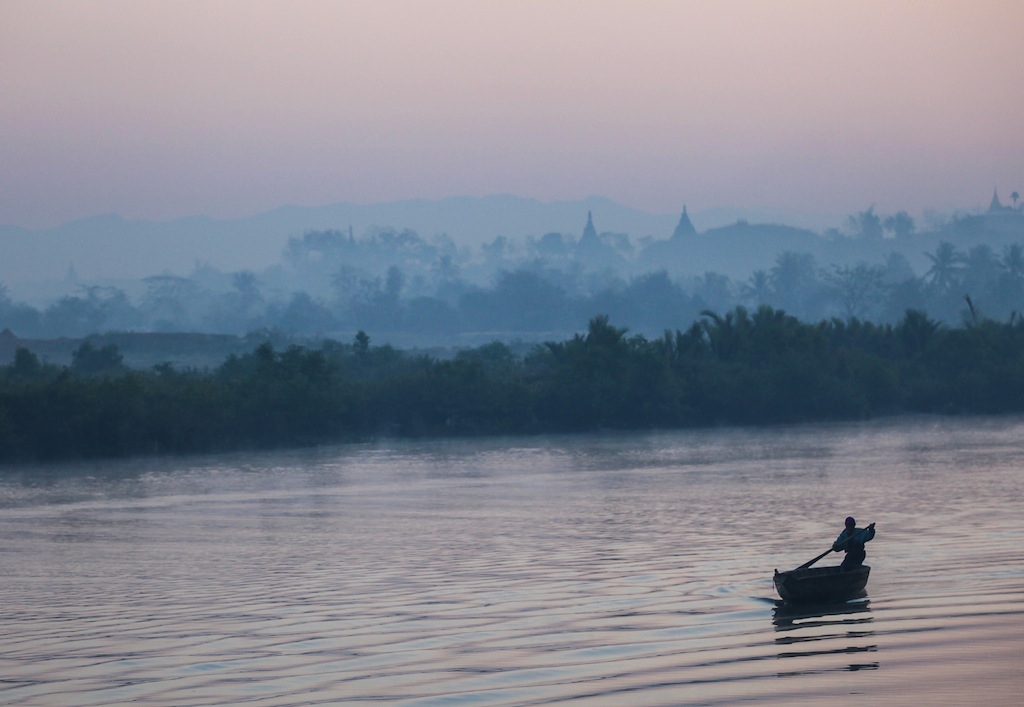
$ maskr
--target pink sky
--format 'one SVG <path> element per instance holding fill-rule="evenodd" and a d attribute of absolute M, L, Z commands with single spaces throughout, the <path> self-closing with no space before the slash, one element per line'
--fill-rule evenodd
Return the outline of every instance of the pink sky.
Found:
<path fill-rule="evenodd" d="M 875 0 L 627 1 L 354 0 L 346 2 L 0 0 L 0 222 L 37 228 L 110 211 L 132 218 L 165 219 L 194 214 L 236 218 L 281 206 L 512 193 L 548 201 L 598 195 L 661 214 L 723 206 L 764 207 L 847 214 L 875 205 L 880 212 L 985 206 L 995 186 L 1004 198 L 1024 188 L 1024 6 L 1019 0 Z"/>

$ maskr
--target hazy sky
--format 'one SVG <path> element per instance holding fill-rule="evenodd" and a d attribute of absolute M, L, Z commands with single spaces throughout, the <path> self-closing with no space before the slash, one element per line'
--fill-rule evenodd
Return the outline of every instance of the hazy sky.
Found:
<path fill-rule="evenodd" d="M 1006 203 L 1012 191 L 1024 191 L 1024 1 L 777 0 L 725 1 L 476 0 L 228 1 L 0 0 L 0 223 L 39 227 L 111 211 L 133 218 L 166 219 L 193 213 L 235 218 L 280 206 L 512 193 L 548 201 L 598 195 L 658 213 L 723 206 L 768 207 L 847 214 L 875 205 L 882 213 L 986 205 L 995 186 Z"/>

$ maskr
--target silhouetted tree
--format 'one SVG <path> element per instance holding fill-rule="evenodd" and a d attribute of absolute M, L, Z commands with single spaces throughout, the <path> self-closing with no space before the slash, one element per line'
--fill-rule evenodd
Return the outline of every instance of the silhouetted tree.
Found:
<path fill-rule="evenodd" d="M 749 278 L 741 287 L 741 293 L 743 298 L 747 303 L 756 307 L 767 303 L 770 296 L 771 288 L 769 274 L 765 271 L 760 269 L 753 272 Z"/>
<path fill-rule="evenodd" d="M 958 281 L 958 277 L 963 261 L 963 256 L 957 252 L 953 244 L 944 241 L 939 243 L 934 253 L 924 253 L 931 263 L 931 265 L 925 276 L 928 282 L 934 287 L 941 291 L 947 291 L 953 288 Z"/>
<path fill-rule="evenodd" d="M 702 277 L 698 278 L 696 293 L 709 309 L 723 309 L 732 305 L 735 301 L 731 283 L 728 277 L 719 273 L 711 272 L 706 272 Z"/>
<path fill-rule="evenodd" d="M 775 265 L 769 273 L 772 289 L 771 303 L 795 315 L 809 318 L 815 312 L 820 300 L 820 285 L 813 256 L 807 253 L 798 253 L 787 251 L 778 256 Z"/>
<path fill-rule="evenodd" d="M 1003 269 L 1013 278 L 1024 278 L 1024 249 L 1019 242 L 1005 246 L 1000 263 Z"/>
<path fill-rule="evenodd" d="M 116 345 L 108 344 L 97 349 L 90 341 L 84 341 L 72 354 L 72 361 L 71 370 L 80 374 L 112 374 L 124 371 L 123 357 Z"/>
<path fill-rule="evenodd" d="M 915 229 L 915 223 L 913 218 L 905 211 L 901 211 L 886 217 L 883 223 L 885 230 L 893 233 L 894 237 L 898 239 L 904 239 L 911 235 Z"/>
<path fill-rule="evenodd" d="M 52 336 L 62 335 L 76 337 L 81 337 L 99 331 L 103 322 L 102 311 L 96 307 L 95 303 L 81 297 L 65 296 L 45 309 L 43 316 L 43 324 L 47 332 Z"/>
<path fill-rule="evenodd" d="M 494 288 L 490 292 L 480 291 L 467 293 L 460 298 L 460 309 L 467 324 L 477 331 L 511 330 L 516 331 L 549 331 L 563 327 L 568 309 L 568 298 L 563 290 L 536 273 L 525 269 L 513 271 L 502 271 Z"/>
<path fill-rule="evenodd" d="M 858 237 L 869 240 L 880 240 L 884 235 L 884 231 L 881 218 L 874 211 L 873 205 L 866 210 L 849 217 L 849 225 L 854 234 Z"/>
<path fill-rule="evenodd" d="M 672 281 L 666 271 L 662 270 L 634 277 L 627 286 L 620 291 L 608 290 L 603 297 L 594 297 L 589 304 L 588 311 L 606 311 L 617 320 L 631 322 L 636 329 L 659 331 L 672 324 L 683 323 L 691 319 L 695 313 L 695 309 L 690 299 L 682 289 Z"/>
<path fill-rule="evenodd" d="M 833 273 L 827 277 L 834 291 L 845 318 L 864 318 L 877 313 L 878 309 L 884 297 L 884 272 L 881 267 L 860 263 L 854 266 L 833 266 Z"/>
<path fill-rule="evenodd" d="M 155 331 L 186 331 L 190 325 L 190 311 L 193 304 L 202 299 L 197 284 L 187 278 L 170 275 L 159 275 L 144 278 L 147 288 L 140 307 L 141 312 Z"/>
<path fill-rule="evenodd" d="M 8 372 L 8 378 L 13 381 L 23 382 L 33 380 L 39 377 L 43 369 L 38 356 L 29 350 L 23 347 L 16 347 L 14 360 Z"/>
<path fill-rule="evenodd" d="M 939 324 L 929 318 L 924 312 L 917 310 L 908 310 L 905 314 L 903 321 L 896 327 L 896 333 L 901 343 L 905 355 L 911 358 L 917 357 L 923 353 L 939 328 Z"/>

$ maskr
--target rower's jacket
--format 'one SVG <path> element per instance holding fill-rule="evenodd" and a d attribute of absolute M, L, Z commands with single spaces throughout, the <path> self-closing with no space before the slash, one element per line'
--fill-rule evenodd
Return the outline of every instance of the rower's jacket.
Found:
<path fill-rule="evenodd" d="M 862 549 L 864 544 L 872 539 L 875 535 L 875 531 L 874 527 L 869 527 L 865 529 L 855 528 L 851 531 L 844 529 L 837 538 L 832 548 L 836 551 L 843 549 L 848 552 L 857 549 Z M 851 535 L 855 537 L 842 547 L 839 546 Z"/>

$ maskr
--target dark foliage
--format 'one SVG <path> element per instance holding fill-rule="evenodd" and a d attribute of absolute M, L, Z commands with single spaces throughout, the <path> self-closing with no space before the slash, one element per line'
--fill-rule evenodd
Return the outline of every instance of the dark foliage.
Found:
<path fill-rule="evenodd" d="M 912 310 L 897 325 L 879 325 L 853 319 L 806 323 L 764 305 L 752 313 L 740 307 L 722 316 L 708 311 L 688 329 L 649 340 L 612 325 L 604 315 L 591 320 L 586 334 L 539 346 L 521 358 L 501 342 L 466 350 L 447 360 L 405 353 L 387 346 L 373 346 L 362 331 L 350 345 L 329 340 L 316 350 L 293 346 L 277 351 L 269 342 L 246 354 L 229 356 L 215 371 L 201 372 L 162 365 L 145 372 L 124 368 L 116 346 L 81 345 L 70 368 L 41 363 L 33 353 L 19 348 L 11 365 L 0 368 L 0 461 L 47 460 L 312 445 L 382 435 L 476 435 L 857 419 L 904 412 L 955 413 L 1003 413 L 1024 411 L 1024 325 L 1020 320 L 1000 325 L 987 319 L 961 328 L 947 328 Z"/>

